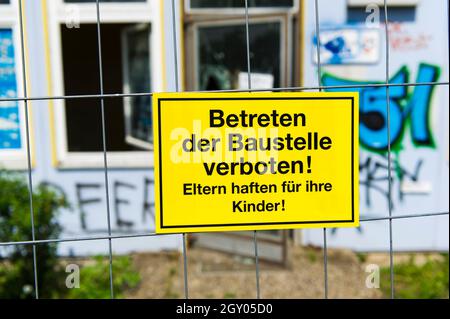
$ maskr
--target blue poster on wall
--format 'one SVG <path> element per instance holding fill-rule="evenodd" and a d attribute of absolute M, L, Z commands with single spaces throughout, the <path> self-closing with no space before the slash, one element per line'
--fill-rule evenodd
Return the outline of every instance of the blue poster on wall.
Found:
<path fill-rule="evenodd" d="M 17 97 L 17 90 L 14 49 L 12 30 L 10 29 L 0 29 L 0 98 Z M 14 101 L 8 101 L 4 102 L 0 102 L 0 150 L 15 150 L 21 148 L 20 121 L 18 102 Z"/>

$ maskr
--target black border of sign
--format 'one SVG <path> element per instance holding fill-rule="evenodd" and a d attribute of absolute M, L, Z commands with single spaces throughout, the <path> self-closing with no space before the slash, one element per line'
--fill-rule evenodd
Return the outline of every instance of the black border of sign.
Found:
<path fill-rule="evenodd" d="M 160 228 L 191 228 L 212 227 L 235 226 L 241 226 L 286 225 L 307 224 L 330 223 L 347 223 L 354 222 L 354 140 L 354 97 L 257 97 L 227 98 L 158 98 L 158 115 L 159 163 L 160 208 Z M 314 221 L 284 222 L 245 223 L 221 224 L 186 225 L 177 225 L 163 226 L 163 210 L 162 181 L 162 158 L 161 119 L 161 101 L 173 101 L 214 100 L 337 100 L 351 100 L 351 198 L 352 216 L 350 220 L 336 220 Z"/>

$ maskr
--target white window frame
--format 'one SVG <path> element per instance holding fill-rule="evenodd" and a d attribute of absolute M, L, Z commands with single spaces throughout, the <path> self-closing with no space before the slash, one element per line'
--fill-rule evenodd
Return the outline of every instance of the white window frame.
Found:
<path fill-rule="evenodd" d="M 275 16 L 273 17 L 260 17 L 251 19 L 250 24 L 259 23 L 279 22 L 280 24 L 281 35 L 280 40 L 281 55 L 280 60 L 280 86 L 285 87 L 289 81 L 286 76 L 287 71 L 291 69 L 291 66 L 286 64 L 286 59 L 291 60 L 286 54 L 286 50 L 291 51 L 291 44 L 289 40 L 290 36 L 287 34 L 289 31 L 286 24 L 288 23 L 287 18 L 280 16 Z M 194 90 L 199 90 L 198 68 L 199 64 L 198 43 L 198 31 L 199 27 L 243 25 L 245 25 L 245 19 L 217 19 L 213 21 L 197 21 L 192 23 L 193 39 L 193 53 L 191 58 L 192 68 L 192 77 L 194 84 Z M 287 42 L 287 48 L 282 44 Z"/>
<path fill-rule="evenodd" d="M 347 6 L 350 7 L 364 7 L 370 4 L 374 4 L 378 6 L 383 7 L 384 5 L 384 0 L 347 0 Z M 408 7 L 409 6 L 416 6 L 418 5 L 420 0 L 389 0 L 388 5 L 389 6 L 400 6 L 398 7 L 404 6 Z"/>
<path fill-rule="evenodd" d="M 22 47 L 20 36 L 20 22 L 19 9 L 17 0 L 11 0 L 9 4 L 4 4 L 0 5 L 0 28 L 12 30 L 14 47 L 17 97 L 24 97 L 23 82 Z M 0 169 L 17 170 L 23 170 L 28 168 L 26 127 L 24 101 L 19 101 L 18 103 L 20 131 L 21 137 L 21 148 L 17 150 L 0 150 Z M 34 166 L 33 137 L 32 122 L 31 103 L 29 100 L 28 104 L 29 114 L 30 144 L 32 166 Z"/>
<path fill-rule="evenodd" d="M 191 0 L 185 0 L 184 2 L 186 14 L 190 14 L 221 15 L 243 15 L 245 12 L 245 8 L 191 8 Z M 293 13 L 297 12 L 299 8 L 299 0 L 293 0 L 293 6 L 288 8 L 278 7 L 249 7 L 248 10 L 249 14 L 265 14 L 284 13 L 288 12 Z"/>
<path fill-rule="evenodd" d="M 151 32 L 150 55 L 151 83 L 153 92 L 164 91 L 163 77 L 161 75 L 164 71 L 163 58 L 162 37 L 160 9 L 163 1 L 147 0 L 146 2 L 128 3 L 100 3 L 100 15 L 101 23 L 149 23 Z M 48 1 L 50 49 L 53 62 L 52 67 L 53 84 L 52 95 L 61 97 L 65 92 L 63 83 L 64 77 L 63 69 L 61 36 L 60 25 L 66 23 L 66 13 L 70 6 L 77 6 L 79 10 L 80 25 L 87 23 L 96 23 L 97 19 L 96 10 L 96 3 L 66 3 L 62 0 Z M 67 168 L 100 168 L 104 166 L 103 157 L 103 152 L 68 152 L 65 108 L 65 100 L 60 100 L 54 100 L 54 123 L 55 131 L 56 149 L 57 167 L 62 169 Z M 141 167 L 152 168 L 154 164 L 152 151 L 108 151 L 108 166 L 112 168 L 137 168 Z"/>
<path fill-rule="evenodd" d="M 122 45 L 122 73 L 124 77 L 123 82 L 123 91 L 126 95 L 130 93 L 129 64 L 128 63 L 128 39 L 127 34 L 134 31 L 142 28 L 142 24 L 132 26 L 128 27 L 122 31 L 121 37 Z M 132 130 L 130 121 L 128 119 L 131 115 L 131 111 L 132 107 L 131 103 L 133 99 L 129 97 L 125 97 L 124 100 L 125 131 L 125 140 L 128 144 L 152 151 L 153 149 L 153 143 L 136 138 L 131 135 Z M 150 42 L 151 44 L 152 30 L 150 25 Z M 150 60 L 152 53 L 152 49 L 150 46 L 149 50 Z M 152 86 L 152 78 L 150 78 L 150 86 Z"/>

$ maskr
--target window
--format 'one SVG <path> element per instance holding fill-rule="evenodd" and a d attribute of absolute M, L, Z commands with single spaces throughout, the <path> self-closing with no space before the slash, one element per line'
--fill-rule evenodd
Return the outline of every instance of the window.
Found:
<path fill-rule="evenodd" d="M 388 16 L 389 22 L 414 22 L 416 19 L 416 6 L 389 6 L 389 12 Z M 347 8 L 347 21 L 350 23 L 365 23 L 367 18 L 368 14 L 365 7 L 352 6 Z M 383 7 L 381 6 L 379 11 L 380 15 L 380 22 L 385 22 L 385 16 Z"/>
<path fill-rule="evenodd" d="M 365 23 L 368 14 L 366 11 L 366 7 L 370 5 L 375 5 L 379 7 L 380 21 L 383 22 L 385 21 L 384 9 L 384 0 L 347 0 L 347 21 L 350 23 Z M 389 14 L 389 22 L 414 22 L 416 19 L 416 8 L 419 0 L 391 0 L 387 2 Z"/>
<path fill-rule="evenodd" d="M 220 15 L 224 14 L 227 15 L 239 13 L 242 14 L 245 8 L 245 4 L 244 0 L 219 0 L 215 1 L 205 0 L 185 0 L 185 11 L 189 14 L 205 14 Z M 248 0 L 248 7 L 251 14 L 267 14 L 285 12 L 295 13 L 298 12 L 299 0 Z"/>
<path fill-rule="evenodd" d="M 185 4 L 186 82 L 188 90 L 246 89 L 248 87 L 246 34 L 244 12 L 244 2 L 235 0 L 208 1 L 204 0 L 187 0 Z M 290 85 L 297 81 L 298 77 L 293 71 L 297 65 L 296 57 L 299 57 L 297 33 L 299 13 L 298 1 L 294 0 L 273 1 L 269 0 L 250 0 L 248 3 L 251 15 L 249 23 L 249 39 L 252 88 L 268 89 Z"/>
<path fill-rule="evenodd" d="M 150 53 L 149 44 L 149 26 L 143 24 L 135 26 L 129 27 L 122 32 L 122 42 L 123 54 L 122 58 L 124 83 L 124 93 L 131 93 L 144 92 L 148 91 L 151 86 L 149 57 Z M 151 100 L 150 96 L 139 96 L 135 97 L 125 97 L 125 141 L 130 144 L 145 149 L 153 149 L 152 123 L 151 122 L 152 118 L 151 109 Z"/>
<path fill-rule="evenodd" d="M 162 59 L 161 36 L 157 27 L 160 22 L 153 23 L 159 18 L 159 1 L 107 1 L 101 7 L 101 18 L 103 85 L 105 94 L 126 93 L 142 93 L 162 90 Z M 96 94 L 100 93 L 96 15 L 96 5 L 94 1 L 60 0 L 59 4 L 49 4 L 51 12 L 57 15 L 52 20 L 50 32 L 52 52 L 56 54 L 54 68 L 54 94 L 71 95 Z M 149 152 L 152 148 L 152 140 L 151 96 L 138 96 L 140 97 L 105 98 L 106 148 L 108 152 L 108 162 L 111 167 L 151 167 L 153 158 Z M 55 131 L 57 164 L 60 168 L 93 167 L 102 167 L 103 163 L 102 156 L 103 148 L 100 98 L 90 99 L 68 99 L 54 102 Z M 65 13 L 69 2 L 79 4 L 70 4 L 71 13 L 74 5 L 79 14 L 80 22 L 78 27 L 68 27 L 65 23 Z M 127 2 L 136 2 L 132 6 Z M 126 8 L 127 15 L 122 14 Z"/>
<path fill-rule="evenodd" d="M 190 0 L 190 7 L 193 8 L 242 8 L 244 4 L 244 0 L 219 0 L 215 1 L 205 0 Z M 248 0 L 248 7 L 256 7 L 275 8 L 280 7 L 285 8 L 294 7 L 294 0 Z"/>
<path fill-rule="evenodd" d="M 101 0 L 98 2 L 108 2 L 113 3 L 130 2 L 146 2 L 146 0 Z M 65 3 L 94 3 L 97 1 L 95 0 L 64 0 Z"/>
<path fill-rule="evenodd" d="M 380 6 L 384 6 L 384 0 L 347 0 L 347 5 L 350 6 L 364 7 L 370 4 L 374 4 Z M 414 6 L 418 4 L 419 0 L 389 0 L 387 5 L 400 6 Z"/>
<path fill-rule="evenodd" d="M 248 85 L 247 78 L 247 60 L 245 24 L 243 22 L 227 24 L 199 25 L 197 31 L 198 42 L 197 47 L 198 61 L 197 74 L 197 89 L 204 90 L 246 89 Z M 259 88 L 265 88 L 280 87 L 282 76 L 282 60 L 284 48 L 281 47 L 282 33 L 282 21 L 277 21 L 267 22 L 251 23 L 249 27 L 250 38 L 251 71 L 253 77 L 260 79 Z M 268 48 L 267 43 L 273 44 Z"/>
<path fill-rule="evenodd" d="M 2 1 L 0 8 L 0 98 L 14 98 L 19 96 L 23 96 L 22 85 L 22 78 L 21 51 L 19 34 L 18 15 L 18 10 L 15 2 L 6 1 Z M 4 168 L 9 169 L 23 169 L 27 167 L 26 141 L 25 129 L 24 102 L 12 101 L 0 102 L 0 169 Z M 28 102 L 30 107 L 32 102 Z"/>
<path fill-rule="evenodd" d="M 126 85 L 126 93 L 150 92 L 149 47 L 149 28 L 146 24 L 138 37 L 128 30 L 136 25 L 122 24 L 102 24 L 102 51 L 105 52 L 103 59 L 104 93 L 123 93 Z M 69 29 L 61 24 L 61 34 L 65 95 L 97 94 L 100 90 L 99 84 L 97 42 L 97 24 L 83 24 L 77 29 Z M 138 151 L 143 149 L 127 142 L 125 128 L 127 123 L 132 126 L 129 130 L 151 132 L 151 113 L 141 111 L 150 109 L 150 97 L 128 99 L 128 103 L 124 104 L 124 98 L 104 99 L 107 128 L 107 151 Z M 103 151 L 100 103 L 98 99 L 67 99 L 65 103 L 65 118 L 67 130 L 68 152 L 99 152 Z M 131 116 L 137 117 L 145 116 L 128 122 L 125 116 L 125 104 Z M 124 75 L 123 65 L 129 65 L 135 73 L 131 76 L 129 70 Z M 84 43 L 81 50 L 77 47 L 80 43 Z M 137 60 L 129 60 L 135 56 Z"/>

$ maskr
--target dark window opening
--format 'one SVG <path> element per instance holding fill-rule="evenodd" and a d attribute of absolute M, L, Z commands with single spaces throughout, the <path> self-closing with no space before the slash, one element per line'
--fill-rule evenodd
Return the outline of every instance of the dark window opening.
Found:
<path fill-rule="evenodd" d="M 99 83 L 99 72 L 97 38 L 97 24 L 83 24 L 77 29 L 70 29 L 61 25 L 62 49 L 65 95 L 99 94 L 100 90 Z M 101 106 L 100 99 L 66 99 L 65 104 L 68 152 L 98 152 L 103 150 L 102 137 Z M 102 24 L 101 30 L 102 34 L 102 50 L 104 89 L 104 93 L 123 93 L 125 76 L 123 70 L 123 56 L 124 52 L 122 39 L 124 31 L 128 30 L 134 24 Z M 109 98 L 104 100 L 106 129 L 107 127 L 106 142 L 108 151 L 132 151 L 143 150 L 126 141 L 124 98 Z M 146 87 L 150 90 L 150 83 L 147 83 Z M 149 77 L 141 77 L 149 81 Z M 151 106 L 148 100 L 149 110 Z"/>
<path fill-rule="evenodd" d="M 388 18 L 389 22 L 411 22 L 415 21 L 416 15 L 416 6 L 398 7 L 394 7 L 388 6 Z M 371 12 L 366 12 L 366 7 L 349 7 L 347 10 L 347 21 L 350 23 L 364 23 Z M 380 23 L 384 23 L 385 19 L 384 8 L 380 6 L 380 11 L 379 9 L 380 17 Z"/>
<path fill-rule="evenodd" d="M 209 0 L 191 0 L 190 3 L 191 8 L 243 8 L 245 5 L 243 0 L 217 0 L 213 1 Z M 257 7 L 261 8 L 265 7 L 272 8 L 286 8 L 293 7 L 294 3 L 294 0 L 248 0 L 248 7 Z"/>
<path fill-rule="evenodd" d="M 198 31 L 198 37 L 199 67 L 198 71 L 199 77 L 199 81 L 198 85 L 201 90 L 234 89 L 239 88 L 239 74 L 247 71 L 246 33 L 244 24 L 240 25 L 212 26 L 200 27 Z M 250 41 L 251 73 L 257 73 L 274 78 L 273 79 L 272 87 L 279 87 L 281 79 L 280 70 L 281 54 L 282 50 L 280 45 L 281 37 L 281 24 L 278 22 L 264 22 L 262 23 L 253 23 L 249 25 Z"/>
<path fill-rule="evenodd" d="M 98 2 L 104 2 L 117 3 L 126 2 L 124 3 L 135 2 L 146 2 L 146 0 L 101 0 Z M 95 0 L 64 0 L 65 3 L 94 3 L 97 1 Z"/>

